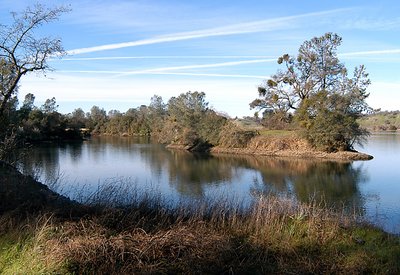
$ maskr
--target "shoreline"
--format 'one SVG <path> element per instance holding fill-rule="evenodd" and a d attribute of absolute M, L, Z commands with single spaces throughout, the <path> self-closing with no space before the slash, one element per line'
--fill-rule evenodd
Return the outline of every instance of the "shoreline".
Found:
<path fill-rule="evenodd" d="M 217 146 L 209 148 L 207 151 L 202 151 L 213 155 L 224 154 L 242 155 L 263 156 L 277 157 L 294 158 L 309 158 L 342 161 L 364 161 L 373 159 L 373 156 L 365 153 L 354 151 L 341 151 L 329 153 L 321 150 L 317 150 L 311 147 L 304 139 L 294 136 L 286 136 L 282 137 L 276 136 L 257 136 L 249 141 L 246 147 L 241 148 L 235 147 L 231 147 Z M 192 151 L 193 146 L 189 146 L 177 144 L 169 144 L 165 148 Z"/>
<path fill-rule="evenodd" d="M 331 153 L 326 152 L 322 151 L 304 150 L 259 150 L 248 148 L 226 148 L 217 146 L 210 149 L 210 154 L 229 154 L 242 155 L 265 156 L 277 157 L 294 158 L 310 158 L 331 160 L 350 161 L 365 161 L 373 159 L 373 156 L 362 152 L 342 151 Z"/>

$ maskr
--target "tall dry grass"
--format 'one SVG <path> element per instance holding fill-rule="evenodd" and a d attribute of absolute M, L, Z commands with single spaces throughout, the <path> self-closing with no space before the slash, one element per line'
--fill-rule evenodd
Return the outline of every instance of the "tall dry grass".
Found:
<path fill-rule="evenodd" d="M 11 215 L 3 214 L 1 220 L 0 239 L 14 230 L 19 247 L 23 247 L 24 255 L 19 262 L 18 268 L 2 268 L 0 259 L 0 272 L 9 270 L 33 274 L 31 270 L 45 273 L 76 274 L 208 274 L 323 273 L 395 273 L 400 271 L 400 244 L 398 238 L 367 226 L 357 224 L 357 218 L 329 210 L 315 203 L 304 204 L 295 202 L 289 198 L 269 196 L 260 196 L 250 205 L 244 208 L 240 202 L 234 203 L 227 197 L 216 200 L 193 203 L 168 204 L 156 194 L 139 192 L 128 184 L 121 183 L 117 187 L 106 184 L 101 186 L 86 199 L 86 206 L 82 206 L 68 217 L 55 211 L 29 216 L 22 222 Z M 128 199 L 121 200 L 121 194 L 130 194 Z M 18 232 L 24 232 L 24 238 L 18 238 Z"/>
<path fill-rule="evenodd" d="M 110 274 L 209 273 L 310 273 L 363 272 L 372 270 L 368 263 L 364 261 L 367 256 L 360 254 L 358 260 L 346 261 L 347 257 L 354 254 L 345 250 L 349 247 L 356 245 L 350 232 L 354 222 L 351 218 L 319 208 L 315 205 L 296 204 L 289 200 L 273 197 L 261 197 L 247 210 L 205 205 L 190 208 L 178 207 L 174 209 L 154 208 L 155 203 L 141 202 L 129 209 L 105 208 L 93 215 L 75 221 L 53 222 L 46 221 L 38 232 L 52 232 L 47 238 L 43 238 L 43 233 L 38 233 L 40 245 L 34 247 L 46 247 L 43 260 L 57 265 L 67 272 L 84 273 Z"/>

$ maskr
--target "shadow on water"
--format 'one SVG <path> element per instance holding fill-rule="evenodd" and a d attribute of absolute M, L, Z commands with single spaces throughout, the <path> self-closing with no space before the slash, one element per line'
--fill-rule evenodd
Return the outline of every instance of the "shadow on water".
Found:
<path fill-rule="evenodd" d="M 60 176 L 60 163 L 61 155 L 67 155 L 75 161 L 79 162 L 81 158 L 83 142 L 79 141 L 66 143 L 52 143 L 48 142 L 35 144 L 33 148 L 27 149 L 22 158 L 21 163 L 17 166 L 22 173 L 37 178 L 45 179 L 46 182 L 53 182 Z"/>
<path fill-rule="evenodd" d="M 159 171 L 166 170 L 168 175 L 168 184 L 180 194 L 184 196 L 188 196 L 200 198 L 203 197 L 208 186 L 213 185 L 228 184 L 233 179 L 234 167 L 226 163 L 222 162 L 218 159 L 206 154 L 195 154 L 179 150 L 167 150 L 162 154 L 153 151 L 152 154 L 149 154 L 147 159 L 152 167 L 158 167 Z"/>
<path fill-rule="evenodd" d="M 359 184 L 366 181 L 365 172 L 361 167 L 356 168 L 350 163 L 327 161 L 297 159 L 293 160 L 270 158 L 262 158 L 251 160 L 251 166 L 261 172 L 262 182 L 255 182 L 251 190 L 256 194 L 271 194 L 289 196 L 301 202 L 310 203 L 316 203 L 330 208 L 339 209 L 356 210 L 361 214 L 363 211 L 363 198 L 359 189 Z"/>
<path fill-rule="evenodd" d="M 142 175 L 137 181 L 159 182 L 177 197 L 203 198 L 209 190 L 224 189 L 234 193 L 246 193 L 247 199 L 263 194 L 272 194 L 291 197 L 301 202 L 314 202 L 338 209 L 356 209 L 359 214 L 363 212 L 363 199 L 358 186 L 366 180 L 362 167 L 355 167 L 352 163 L 336 162 L 316 160 L 228 155 L 221 155 L 213 156 L 201 154 L 194 154 L 184 151 L 167 149 L 163 146 L 158 144 L 151 144 L 147 138 L 138 139 L 107 137 L 105 138 L 95 138 L 88 142 L 65 144 L 42 144 L 33 149 L 24 161 L 21 170 L 26 174 L 36 174 L 39 166 L 43 177 L 48 182 L 55 179 L 62 172 L 68 173 L 66 163 L 79 164 L 84 174 L 90 170 L 100 178 L 91 179 L 96 182 L 111 178 L 116 175 L 130 177 Z M 244 174 L 250 174 L 255 176 L 243 177 Z"/>

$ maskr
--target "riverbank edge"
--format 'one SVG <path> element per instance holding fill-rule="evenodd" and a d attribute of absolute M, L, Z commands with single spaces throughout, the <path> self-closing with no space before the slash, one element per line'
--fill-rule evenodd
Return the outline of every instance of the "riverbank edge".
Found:
<path fill-rule="evenodd" d="M 310 150 L 282 150 L 278 149 L 274 150 L 269 150 L 254 148 L 228 148 L 219 146 L 211 147 L 207 153 L 214 155 L 225 154 L 242 155 L 265 156 L 275 157 L 294 158 L 311 158 L 328 160 L 345 161 L 365 161 L 373 159 L 373 156 L 368 154 L 354 151 L 342 151 L 330 153 L 322 151 Z M 176 150 L 184 150 L 189 151 L 189 146 L 182 145 L 176 144 L 169 144 L 165 148 Z"/>
<path fill-rule="evenodd" d="M 343 151 L 331 153 L 321 151 L 305 150 L 276 150 L 272 151 L 268 150 L 261 150 L 245 148 L 226 148 L 217 146 L 210 149 L 210 154 L 241 154 L 245 155 L 266 156 L 276 157 L 293 158 L 311 158 L 331 160 L 348 161 L 356 161 L 360 160 L 364 161 L 373 159 L 373 156 L 364 153 L 358 152 L 347 151 Z"/>
<path fill-rule="evenodd" d="M 5 162 L 0 160 L 0 216 L 10 211 L 21 218 L 37 213 L 50 211 L 57 215 L 70 217 L 71 214 L 81 212 L 85 206 L 51 190 L 48 186 L 38 181 L 31 176 L 22 174 L 17 168 Z"/>

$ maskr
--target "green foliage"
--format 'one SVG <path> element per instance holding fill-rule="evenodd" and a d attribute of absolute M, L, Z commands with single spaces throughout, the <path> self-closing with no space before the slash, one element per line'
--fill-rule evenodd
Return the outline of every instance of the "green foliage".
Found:
<path fill-rule="evenodd" d="M 32 242 L 31 238 L 26 238 L 22 240 L 15 240 L 15 237 L 9 235 L 2 235 L 0 238 L 0 274 L 30 274 L 43 272 L 43 267 L 37 260 L 38 255 L 33 251 Z"/>
<path fill-rule="evenodd" d="M 353 148 L 354 143 L 362 143 L 368 133 L 360 127 L 355 120 L 370 109 L 364 100 L 370 95 L 366 91 L 370 81 L 363 65 L 355 68 L 353 76 L 349 77 L 344 64 L 339 61 L 336 51 L 342 40 L 337 34 L 327 33 L 325 35 L 306 41 L 300 46 L 297 57 L 292 57 L 286 54 L 278 59 L 278 63 L 285 66 L 285 70 L 280 70 L 262 85 L 258 90 L 260 96 L 249 105 L 253 108 L 264 109 L 268 117 L 268 127 L 273 128 L 272 124 L 278 126 L 293 114 L 307 139 L 315 146 L 328 151 L 349 150 Z"/>
<path fill-rule="evenodd" d="M 201 119 L 208 110 L 208 104 L 205 100 L 205 92 L 187 92 L 186 94 L 182 94 L 177 97 L 172 97 L 168 102 L 168 114 L 172 120 L 177 121 L 181 125 L 186 128 L 191 128 L 195 130 L 199 127 Z"/>
<path fill-rule="evenodd" d="M 14 162 L 18 158 L 17 151 L 18 147 L 24 147 L 25 142 L 49 140 L 74 139 L 80 139 L 81 135 L 79 131 L 71 131 L 71 122 L 68 117 L 57 112 L 57 103 L 54 97 L 45 101 L 45 103 L 39 108 L 34 105 L 34 94 L 27 94 L 21 107 L 17 110 L 18 102 L 15 97 L 8 102 L 2 116 L 0 118 L 0 159 L 10 162 Z"/>
<path fill-rule="evenodd" d="M 55 96 L 50 99 L 46 99 L 45 103 L 42 105 L 40 109 L 43 113 L 48 114 L 57 112 L 58 106 L 56 102 Z"/>
<path fill-rule="evenodd" d="M 80 109 L 76 109 L 67 119 L 67 126 L 76 129 L 77 125 L 88 128 L 93 133 L 97 134 L 131 136 L 137 135 L 144 136 L 151 136 L 159 142 L 167 144 L 171 143 L 186 146 L 195 150 L 203 150 L 210 146 L 217 145 L 219 140 L 219 133 L 222 126 L 226 123 L 227 119 L 208 108 L 204 92 L 188 92 L 177 97 L 173 97 L 165 104 L 161 96 L 154 95 L 151 99 L 149 106 L 143 105 L 136 108 L 131 108 L 124 113 L 114 110 L 107 112 L 97 106 L 92 107 L 90 112 L 84 117 L 84 112 Z"/>
<path fill-rule="evenodd" d="M 26 119 L 29 115 L 29 114 L 35 107 L 34 105 L 35 97 L 33 94 L 29 93 L 26 95 L 25 96 L 25 100 L 24 98 L 23 104 L 19 110 L 19 119 L 22 120 Z"/>
<path fill-rule="evenodd" d="M 0 159 L 9 163 L 14 163 L 18 159 L 18 155 L 16 152 L 20 142 L 17 132 L 18 132 L 19 118 L 17 109 L 18 101 L 16 97 L 12 97 L 4 106 L 3 112 L 0 116 Z"/>
<path fill-rule="evenodd" d="M 151 101 L 148 107 L 149 111 L 150 129 L 151 135 L 157 139 L 160 138 L 160 134 L 164 126 L 164 123 L 166 119 L 167 115 L 167 109 L 166 111 L 167 106 L 163 101 L 162 97 L 157 95 L 154 95 L 151 99 Z"/>
<path fill-rule="evenodd" d="M 201 121 L 199 132 L 199 135 L 208 143 L 214 146 L 219 144 L 220 134 L 222 130 L 222 129 L 227 122 L 227 118 L 224 117 L 218 114 L 214 111 L 212 110 L 208 110 L 205 114 Z"/>
<path fill-rule="evenodd" d="M 217 145 L 219 141 L 219 134 L 220 130 L 226 122 L 226 118 L 219 115 L 214 111 L 208 108 L 208 102 L 205 101 L 205 92 L 187 92 L 186 94 L 182 94 L 177 97 L 172 97 L 168 102 L 168 106 L 167 110 L 168 116 L 166 119 L 170 122 L 165 124 L 164 133 L 172 130 L 172 134 L 168 135 L 171 139 L 167 142 L 183 145 L 198 150 L 202 150 L 207 147 Z M 166 142 L 165 137 L 163 137 L 163 141 Z"/>
<path fill-rule="evenodd" d="M 68 121 L 68 127 L 75 130 L 79 130 L 80 128 L 84 128 L 86 127 L 87 119 L 85 113 L 81 108 L 77 108 L 67 117 Z"/>
<path fill-rule="evenodd" d="M 18 158 L 17 152 L 18 146 L 19 145 L 18 138 L 15 132 L 11 132 L 7 133 L 3 133 L 1 138 L 0 145 L 0 160 L 4 161 L 8 163 L 13 164 Z"/>
<path fill-rule="evenodd" d="M 91 129 L 92 132 L 96 133 L 100 133 L 104 131 L 103 127 L 107 120 L 107 115 L 105 110 L 97 106 L 93 106 L 90 111 L 88 115 L 88 123 L 87 127 Z"/>
<path fill-rule="evenodd" d="M 368 134 L 365 129 L 360 128 L 357 122 L 358 112 L 350 113 L 348 111 L 350 103 L 347 98 L 336 94 L 329 96 L 327 92 L 323 91 L 311 97 L 305 99 L 296 114 L 296 118 L 302 129 L 303 134 L 312 145 L 325 151 L 331 152 L 341 150 L 352 150 L 355 143 L 362 144 L 365 138 Z"/>
<path fill-rule="evenodd" d="M 266 109 L 275 112 L 275 111 L 286 112 L 297 109 L 303 100 L 316 93 L 322 90 L 332 92 L 336 92 L 341 77 L 346 74 L 346 70 L 343 64 L 339 62 L 336 52 L 337 47 L 341 44 L 341 37 L 336 34 L 328 33 L 321 37 L 315 37 L 309 41 L 306 41 L 300 46 L 298 56 L 294 57 L 286 54 L 278 59 L 278 63 L 285 66 L 285 70 L 280 70 L 262 85 L 258 88 L 259 98 L 254 101 L 249 105 L 253 108 Z"/>
<path fill-rule="evenodd" d="M 25 99 L 24 104 L 18 111 L 20 120 L 18 123 L 19 129 L 18 134 L 22 140 L 29 141 L 56 140 L 63 139 L 68 137 L 70 138 L 73 136 L 66 132 L 68 125 L 67 117 L 56 111 L 58 106 L 55 98 L 47 99 L 43 105 L 39 109 L 33 105 L 34 97 L 32 94 L 28 94 Z M 79 134 L 75 134 L 74 138 L 79 137 Z"/>

